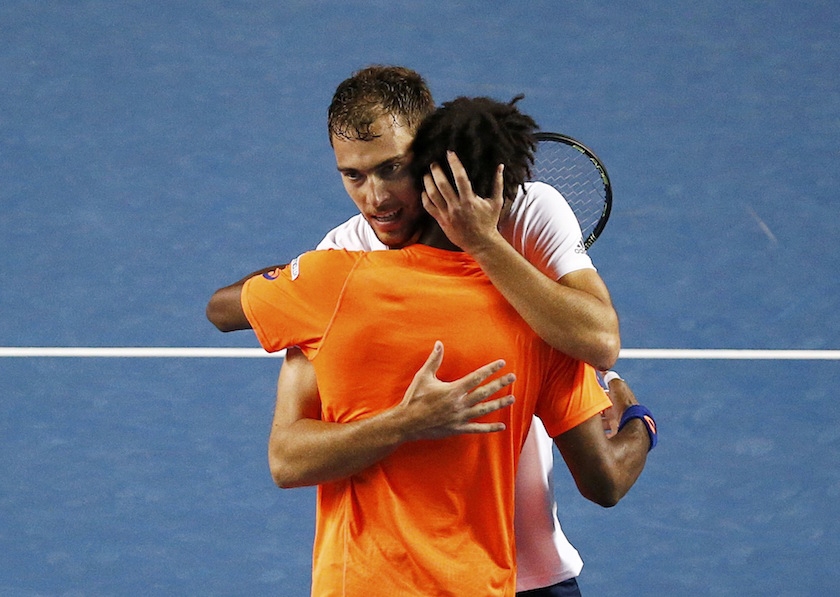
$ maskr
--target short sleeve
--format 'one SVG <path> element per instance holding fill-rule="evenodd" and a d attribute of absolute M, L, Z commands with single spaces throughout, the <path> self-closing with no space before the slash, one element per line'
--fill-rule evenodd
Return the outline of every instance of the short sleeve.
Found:
<path fill-rule="evenodd" d="M 540 271 L 552 279 L 557 280 L 569 273 L 583 269 L 595 269 L 584 247 L 580 227 L 574 213 L 560 193 L 549 185 L 539 182 L 526 183 L 524 192 L 518 194 L 507 217 L 500 225 L 500 232 L 512 246 Z"/>
<path fill-rule="evenodd" d="M 573 428 L 610 407 L 611 403 L 597 379 L 595 370 L 589 365 L 553 351 L 543 392 L 538 400 L 535 413 L 542 421 L 549 435 L 555 437 Z"/>
<path fill-rule="evenodd" d="M 354 254 L 343 251 L 313 251 L 305 254 L 295 259 L 287 266 L 251 278 L 242 286 L 241 299 L 243 310 L 260 343 L 267 352 L 275 352 L 291 346 L 300 346 L 306 353 L 317 350 L 334 312 L 346 280 L 356 261 Z"/>

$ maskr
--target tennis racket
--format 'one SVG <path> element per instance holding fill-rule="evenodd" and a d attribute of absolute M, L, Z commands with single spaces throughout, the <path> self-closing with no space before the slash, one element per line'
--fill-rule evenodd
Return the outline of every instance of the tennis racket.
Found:
<path fill-rule="evenodd" d="M 575 214 L 580 224 L 584 241 L 584 246 L 588 249 L 601 234 L 609 218 L 612 205 L 612 188 L 606 169 L 597 156 L 587 147 L 569 136 L 548 132 L 537 132 L 536 137 L 538 142 L 531 179 L 551 185 L 565 198 Z"/>

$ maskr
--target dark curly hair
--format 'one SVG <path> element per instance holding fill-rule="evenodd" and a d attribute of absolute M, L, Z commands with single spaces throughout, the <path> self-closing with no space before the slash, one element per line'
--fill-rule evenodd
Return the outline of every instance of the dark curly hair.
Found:
<path fill-rule="evenodd" d="M 368 141 L 374 138 L 371 127 L 376 120 L 385 115 L 389 115 L 399 124 L 415 130 L 426 116 L 436 108 L 430 91 L 424 79 L 416 72 L 409 68 L 397 66 L 371 65 L 354 73 L 337 87 L 328 110 L 328 131 L 331 145 L 334 136 L 354 140 Z"/>
<path fill-rule="evenodd" d="M 504 198 L 510 200 L 514 198 L 519 187 L 530 178 L 537 143 L 535 137 L 538 126 L 531 117 L 520 112 L 515 104 L 525 96 L 519 95 L 507 104 L 485 97 L 460 97 L 444 104 L 424 120 L 418 130 L 413 143 L 412 173 L 422 189 L 422 178 L 433 163 L 437 163 L 445 170 L 450 181 L 454 186 L 454 181 L 446 159 L 447 150 L 454 151 L 464 166 L 476 194 L 486 198 L 491 197 L 497 166 L 504 163 Z"/>

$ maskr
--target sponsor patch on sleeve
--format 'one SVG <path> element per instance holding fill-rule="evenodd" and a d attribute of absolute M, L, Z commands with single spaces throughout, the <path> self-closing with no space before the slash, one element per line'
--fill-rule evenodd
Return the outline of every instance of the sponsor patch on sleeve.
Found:
<path fill-rule="evenodd" d="M 299 270 L 300 266 L 299 263 L 300 255 L 292 260 L 289 264 L 281 266 L 269 271 L 263 273 L 262 276 L 269 280 L 274 280 L 281 276 L 281 271 L 288 267 L 291 271 L 291 280 L 295 280 L 299 275 Z"/>

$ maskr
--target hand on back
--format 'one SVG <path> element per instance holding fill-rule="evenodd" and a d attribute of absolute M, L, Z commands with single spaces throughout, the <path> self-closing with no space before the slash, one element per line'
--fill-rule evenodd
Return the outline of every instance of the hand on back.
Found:
<path fill-rule="evenodd" d="M 465 433 L 487 433 L 505 430 L 505 425 L 500 422 L 479 423 L 476 419 L 509 406 L 514 402 L 513 396 L 508 395 L 490 400 L 488 398 L 513 382 L 516 376 L 507 374 L 485 383 L 487 379 L 506 365 L 502 359 L 492 362 L 455 381 L 445 382 L 438 379 L 436 374 L 442 362 L 444 352 L 442 343 L 437 342 L 428 359 L 415 375 L 400 404 L 396 409 L 404 420 L 404 427 L 407 441 L 422 439 L 437 439 Z"/>

